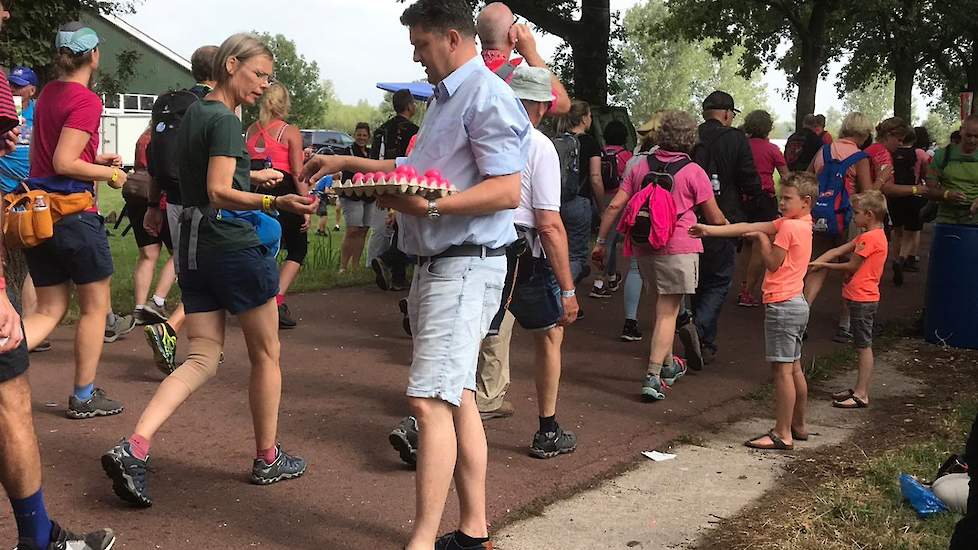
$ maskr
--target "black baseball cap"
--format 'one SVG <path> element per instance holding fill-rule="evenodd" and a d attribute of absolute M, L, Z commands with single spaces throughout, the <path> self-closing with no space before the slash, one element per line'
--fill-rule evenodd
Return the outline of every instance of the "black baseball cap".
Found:
<path fill-rule="evenodd" d="M 739 115 L 741 111 L 735 108 L 733 97 L 729 94 L 720 90 L 711 92 L 704 100 L 702 105 L 703 111 L 714 110 L 730 110 Z"/>

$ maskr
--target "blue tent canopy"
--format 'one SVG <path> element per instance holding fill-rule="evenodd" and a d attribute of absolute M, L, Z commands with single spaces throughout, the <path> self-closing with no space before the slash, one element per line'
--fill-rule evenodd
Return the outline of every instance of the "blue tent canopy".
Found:
<path fill-rule="evenodd" d="M 396 92 L 403 89 L 407 89 L 411 91 L 413 97 L 421 101 L 425 101 L 433 95 L 434 89 L 432 85 L 424 82 L 409 82 L 407 83 L 377 83 L 376 87 L 389 92 Z"/>

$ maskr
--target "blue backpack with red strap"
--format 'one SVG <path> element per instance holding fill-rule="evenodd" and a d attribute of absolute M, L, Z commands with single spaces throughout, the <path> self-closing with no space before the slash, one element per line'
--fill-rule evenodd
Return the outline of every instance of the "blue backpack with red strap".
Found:
<path fill-rule="evenodd" d="M 832 157 L 830 143 L 822 146 L 823 166 L 818 176 L 818 194 L 812 212 L 814 223 L 813 230 L 817 233 L 833 236 L 846 234 L 852 215 L 852 211 L 849 194 L 845 185 L 845 176 L 848 169 L 869 156 L 863 151 L 859 151 L 842 160 L 837 160 Z"/>

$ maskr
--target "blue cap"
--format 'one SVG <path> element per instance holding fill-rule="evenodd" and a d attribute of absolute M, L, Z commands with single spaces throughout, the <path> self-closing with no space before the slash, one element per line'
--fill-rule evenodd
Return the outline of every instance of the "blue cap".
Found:
<path fill-rule="evenodd" d="M 33 70 L 27 67 L 16 67 L 10 73 L 7 80 L 16 87 L 21 87 L 31 85 L 38 86 L 38 80 L 37 76 Z"/>
<path fill-rule="evenodd" d="M 99 37 L 95 31 L 76 22 L 66 24 L 59 29 L 55 42 L 56 49 L 66 48 L 78 55 L 83 54 L 95 49 L 99 43 Z"/>

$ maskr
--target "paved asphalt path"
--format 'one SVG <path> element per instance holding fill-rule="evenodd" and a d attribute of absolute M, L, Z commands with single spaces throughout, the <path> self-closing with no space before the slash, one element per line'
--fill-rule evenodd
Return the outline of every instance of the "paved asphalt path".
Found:
<path fill-rule="evenodd" d="M 31 356 L 35 424 L 42 448 L 46 496 L 51 516 L 74 529 L 112 526 L 120 536 L 118 547 L 138 549 L 227 548 L 314 549 L 400 548 L 410 528 L 414 510 L 414 476 L 391 449 L 386 436 L 406 410 L 404 392 L 411 353 L 411 340 L 402 333 L 396 301 L 400 294 L 364 287 L 290 297 L 291 310 L 301 317 L 298 329 L 282 332 L 283 397 L 279 436 L 286 450 L 304 455 L 310 466 L 304 478 L 261 488 L 247 483 L 254 447 L 247 399 L 248 363 L 241 332 L 232 322 L 227 333 L 226 361 L 217 377 L 191 398 L 157 437 L 152 448 L 150 490 L 156 505 L 146 510 L 132 509 L 115 497 L 100 468 L 99 456 L 132 428 L 161 379 L 140 332 L 106 346 L 97 384 L 127 406 L 123 414 L 95 420 L 69 420 L 62 416 L 71 383 L 71 328 L 61 327 L 52 336 L 54 351 Z M 732 292 L 721 321 L 721 353 L 717 363 L 680 381 L 665 401 L 649 405 L 638 399 L 649 339 L 648 327 L 642 343 L 620 343 L 622 308 L 620 291 L 613 299 L 601 301 L 582 296 L 586 317 L 567 331 L 558 421 L 579 434 L 578 452 L 546 461 L 530 458 L 526 452 L 537 425 L 532 370 L 532 339 L 518 329 L 513 341 L 511 398 L 518 410 L 513 418 L 488 422 L 489 457 L 488 502 L 490 522 L 498 522 L 539 500 L 552 500 L 640 460 L 640 451 L 656 448 L 683 433 L 702 429 L 748 411 L 767 413 L 771 407 L 739 399 L 768 380 L 768 367 L 763 361 L 762 308 L 736 308 Z M 830 351 L 840 287 L 829 283 L 815 308 L 805 358 Z M 898 290 L 885 283 L 881 319 L 904 319 L 921 306 L 925 273 L 909 274 L 907 284 Z M 0 541 L 13 543 L 16 536 L 11 516 L 0 523 Z M 453 493 L 445 516 L 445 530 L 453 528 L 457 512 Z"/>

